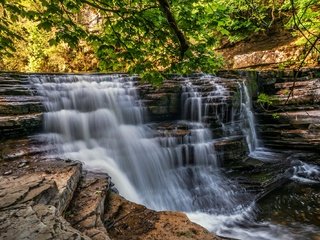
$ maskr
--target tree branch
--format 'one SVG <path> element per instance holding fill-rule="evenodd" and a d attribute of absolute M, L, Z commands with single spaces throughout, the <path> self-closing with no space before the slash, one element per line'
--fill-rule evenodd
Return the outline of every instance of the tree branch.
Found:
<path fill-rule="evenodd" d="M 179 28 L 175 19 L 171 11 L 170 6 L 168 0 L 157 0 L 162 10 L 165 15 L 168 22 L 168 23 L 178 39 L 180 44 L 180 59 L 181 61 L 184 57 L 185 52 L 189 49 L 189 44 L 183 32 Z"/>

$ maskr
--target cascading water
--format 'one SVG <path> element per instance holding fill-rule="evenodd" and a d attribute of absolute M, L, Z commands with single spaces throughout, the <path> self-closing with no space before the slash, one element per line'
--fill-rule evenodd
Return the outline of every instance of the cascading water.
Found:
<path fill-rule="evenodd" d="M 255 222 L 254 203 L 249 195 L 234 182 L 228 180 L 219 167 L 219 163 L 214 148 L 214 137 L 208 127 L 211 114 L 220 122 L 222 129 L 222 137 L 227 137 L 231 134 L 236 134 L 238 128 L 242 129 L 235 121 L 235 114 L 243 111 L 232 109 L 227 109 L 226 102 L 230 95 L 224 86 L 219 83 L 219 79 L 211 76 L 203 76 L 200 80 L 201 84 L 205 83 L 210 90 L 200 91 L 200 86 L 190 78 L 183 79 L 182 102 L 183 120 L 177 123 L 184 126 L 186 133 L 182 138 L 174 135 L 166 134 L 159 136 L 150 125 L 145 122 L 145 110 L 138 97 L 135 86 L 136 78 L 125 75 L 70 75 L 52 76 L 38 75 L 30 78 L 44 99 L 44 103 L 47 110 L 44 117 L 45 131 L 44 137 L 56 146 L 59 156 L 82 161 L 88 170 L 103 171 L 109 174 L 121 194 L 128 199 L 158 210 L 178 210 L 186 212 L 190 218 L 211 230 L 221 235 L 243 239 L 276 239 L 278 234 L 284 239 L 292 239 L 286 233 L 273 226 L 257 225 Z M 246 109 L 250 106 L 243 103 L 241 107 Z M 249 99 L 246 92 L 244 99 Z"/>
<path fill-rule="evenodd" d="M 245 136 L 246 136 L 246 139 L 250 154 L 251 154 L 255 151 L 258 146 L 258 141 L 256 132 L 255 127 L 255 122 L 254 115 L 252 112 L 252 104 L 248 89 L 246 85 L 246 82 L 239 82 L 240 96 L 240 108 L 241 114 L 244 116 L 240 117 L 245 120 L 247 126 L 242 128 Z"/>
<path fill-rule="evenodd" d="M 40 76 L 32 79 L 45 99 L 45 105 L 48 111 L 45 115 L 45 129 L 48 134 L 45 136 L 57 145 L 59 152 L 64 154 L 68 158 L 82 161 L 88 169 L 105 171 L 111 175 L 112 179 L 122 195 L 131 200 L 145 204 L 153 209 L 171 209 L 185 211 L 193 211 L 199 209 L 214 211 L 218 209 L 232 209 L 237 203 L 229 196 L 234 194 L 232 188 L 226 188 L 222 182 L 223 177 L 217 174 L 216 161 L 212 144 L 212 138 L 208 129 L 203 128 L 200 122 L 193 122 L 190 136 L 186 137 L 184 146 L 178 146 L 171 145 L 166 148 L 162 148 L 150 127 L 144 124 L 143 108 L 140 104 L 135 91 L 133 77 L 112 75 L 108 76 Z M 186 164 L 182 152 L 183 147 L 185 151 L 192 152 L 193 167 Z M 202 118 L 201 109 L 194 110 L 198 118 Z M 200 98 L 194 97 L 195 101 L 201 102 Z M 192 109 L 197 109 L 192 101 Z M 220 199 L 222 194 L 227 196 Z"/>
<path fill-rule="evenodd" d="M 275 160 L 284 158 L 283 154 L 264 147 L 258 139 L 256 131 L 255 123 L 255 119 L 253 111 L 251 98 L 249 92 L 246 81 L 238 82 L 239 88 L 240 98 L 239 96 L 240 104 L 240 118 L 242 122 L 242 130 L 243 134 L 246 138 L 247 145 L 249 150 L 249 156 L 253 158 L 258 159 L 265 162 L 270 162 Z"/>

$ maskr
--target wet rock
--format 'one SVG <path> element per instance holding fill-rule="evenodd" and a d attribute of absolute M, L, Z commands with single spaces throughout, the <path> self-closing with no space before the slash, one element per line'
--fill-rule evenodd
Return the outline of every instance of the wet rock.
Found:
<path fill-rule="evenodd" d="M 141 97 L 146 107 L 152 121 L 166 120 L 175 119 L 179 114 L 179 107 L 180 89 L 181 87 L 180 82 L 176 81 L 169 80 L 165 80 L 160 89 L 150 84 L 139 84 L 137 87 Z"/>
<path fill-rule="evenodd" d="M 6 116 L 0 117 L 0 133 L 1 139 L 8 138 L 13 138 L 19 136 L 23 136 L 28 135 L 40 129 L 41 128 L 42 120 L 42 113 L 38 113 L 34 114 L 30 114 L 15 116 L 17 115 L 11 116 Z"/>
<path fill-rule="evenodd" d="M 256 92 L 267 94 L 272 100 L 272 104 L 269 106 L 259 104 L 255 100 L 254 104 L 256 112 L 257 128 L 258 135 L 262 138 L 265 146 L 275 148 L 291 148 L 315 151 L 320 151 L 320 131 L 318 127 L 320 110 L 319 104 L 320 100 L 320 88 L 319 69 L 308 69 L 297 73 L 293 71 L 267 71 L 255 72 L 251 77 L 247 74 L 251 83 L 257 86 Z"/>
<path fill-rule="evenodd" d="M 302 185 L 292 182 L 279 188 L 275 191 L 259 202 L 259 206 L 261 210 L 261 214 L 260 218 L 264 221 L 271 221 L 278 223 L 299 223 L 300 226 L 305 227 L 305 224 L 310 224 L 313 226 L 319 226 L 320 222 L 319 213 L 320 213 L 319 204 L 320 204 L 318 188 L 316 186 L 306 185 L 300 186 Z M 319 229 L 314 229 L 315 231 L 310 230 L 310 239 L 314 239 L 312 236 L 315 234 L 319 233 Z"/>
<path fill-rule="evenodd" d="M 155 128 L 159 137 L 167 137 L 176 138 L 177 142 L 178 143 L 182 143 L 184 138 L 185 137 L 191 134 L 191 130 L 187 128 L 189 127 L 188 126 L 182 123 L 176 122 L 163 122 L 156 124 Z"/>
<path fill-rule="evenodd" d="M 0 97 L 0 115 L 18 115 L 34 113 L 39 113 L 44 111 L 43 105 L 39 102 L 39 98 L 37 102 L 23 102 L 24 98 L 21 98 L 20 102 L 16 101 L 12 102 L 11 103 L 10 98 Z"/>
<path fill-rule="evenodd" d="M 25 162 L 23 162 L 19 164 L 18 167 L 21 168 L 26 166 L 28 164 Z"/>
<path fill-rule="evenodd" d="M 246 155 L 248 151 L 247 143 L 246 142 L 244 137 L 236 137 L 238 138 L 229 139 L 225 139 L 220 141 L 216 141 L 214 145 L 214 147 L 220 160 L 226 165 L 230 165 L 230 161 L 238 161 L 239 159 L 243 159 Z"/>

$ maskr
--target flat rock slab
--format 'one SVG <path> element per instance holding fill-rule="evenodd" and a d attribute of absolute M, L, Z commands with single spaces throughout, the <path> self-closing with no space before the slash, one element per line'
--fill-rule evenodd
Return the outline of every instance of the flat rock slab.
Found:
<path fill-rule="evenodd" d="M 61 216 L 72 198 L 81 174 L 81 164 L 76 162 L 64 161 L 37 161 L 31 158 L 22 163 L 20 158 L 16 158 L 6 162 L 1 161 L 0 190 L 0 239 L 19 239 L 41 240 L 50 239 L 91 239 L 74 228 Z M 20 164 L 24 163 L 23 167 L 19 167 Z"/>
<path fill-rule="evenodd" d="M 165 211 L 167 212 L 158 212 L 148 209 L 142 205 L 136 204 L 126 200 L 117 194 L 111 193 L 107 201 L 110 204 L 104 216 L 105 224 L 111 238 L 111 239 L 122 240 L 152 240 L 187 240 L 191 239 L 206 240 L 216 240 L 220 239 L 202 227 L 194 223 L 192 223 L 184 213 Z"/>
<path fill-rule="evenodd" d="M 10 176 L 0 176 L 0 209 L 6 209 L 11 206 L 26 203 L 30 201 L 35 202 L 32 204 L 40 203 L 47 204 L 51 202 L 55 197 L 58 193 L 57 187 L 54 181 L 48 180 L 41 176 L 37 174 L 31 174 L 20 177 Z"/>

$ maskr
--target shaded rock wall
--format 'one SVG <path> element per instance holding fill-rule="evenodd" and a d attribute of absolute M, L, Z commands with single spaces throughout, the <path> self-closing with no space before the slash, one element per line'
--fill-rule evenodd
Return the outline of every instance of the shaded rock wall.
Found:
<path fill-rule="evenodd" d="M 311 69 L 300 72 L 295 79 L 295 73 L 291 71 L 284 72 L 280 71 L 252 72 L 243 72 L 249 79 L 250 85 L 254 86 L 252 89 L 257 122 L 257 131 L 265 146 L 277 148 L 296 149 L 305 149 L 313 151 L 320 151 L 320 69 Z M 262 93 L 267 94 L 272 102 L 272 105 L 264 104 L 260 104 L 257 100 L 257 94 Z"/>
<path fill-rule="evenodd" d="M 154 121 L 165 121 L 176 120 L 181 116 L 180 109 L 181 82 L 177 80 L 165 80 L 163 84 L 159 87 L 150 84 L 144 83 L 139 83 L 137 87 L 140 97 L 143 101 L 147 109 L 149 120 Z"/>

